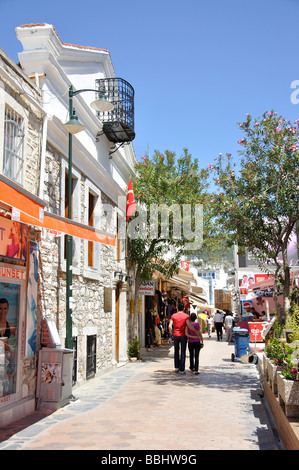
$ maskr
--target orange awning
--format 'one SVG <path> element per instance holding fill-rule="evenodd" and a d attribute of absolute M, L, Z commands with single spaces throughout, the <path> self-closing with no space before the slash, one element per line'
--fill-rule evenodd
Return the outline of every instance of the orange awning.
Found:
<path fill-rule="evenodd" d="M 12 181 L 0 174 L 0 202 L 2 202 L 9 206 L 13 207 L 21 211 L 25 211 L 29 214 L 34 218 L 40 220 L 40 211 L 43 211 L 45 204 L 42 200 L 35 196 L 31 193 Z"/>
<path fill-rule="evenodd" d="M 17 208 L 20 212 L 20 217 L 19 221 L 27 224 L 54 230 L 80 238 L 113 246 L 116 244 L 116 237 L 110 234 L 98 230 L 94 228 L 60 216 L 48 212 L 44 212 L 45 203 L 40 199 L 4 176 L 0 175 L 0 202 L 12 207 Z"/>

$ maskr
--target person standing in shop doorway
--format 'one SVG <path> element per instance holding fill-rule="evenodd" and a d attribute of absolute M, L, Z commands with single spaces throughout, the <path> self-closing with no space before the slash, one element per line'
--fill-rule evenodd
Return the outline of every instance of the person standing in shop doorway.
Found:
<path fill-rule="evenodd" d="M 223 313 L 222 315 L 218 309 L 214 317 L 214 324 L 217 335 L 217 341 L 218 341 L 222 340 L 223 328 Z"/>
<path fill-rule="evenodd" d="M 176 372 L 180 372 L 181 374 L 185 374 L 185 363 L 186 355 L 187 337 L 185 332 L 186 324 L 187 320 L 189 319 L 189 315 L 184 312 L 184 304 L 180 302 L 178 305 L 178 312 L 172 315 L 169 324 L 169 329 L 174 341 L 174 364 Z"/>

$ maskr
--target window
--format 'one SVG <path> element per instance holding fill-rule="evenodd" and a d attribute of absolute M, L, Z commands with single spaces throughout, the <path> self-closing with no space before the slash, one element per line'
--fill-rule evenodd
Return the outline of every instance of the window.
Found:
<path fill-rule="evenodd" d="M 96 197 L 90 192 L 89 191 L 88 206 L 88 225 L 92 227 L 94 227 L 94 214 L 96 203 Z M 93 251 L 94 246 L 94 242 L 90 241 L 88 241 L 88 266 L 93 268 L 94 264 L 94 249 Z"/>
<path fill-rule="evenodd" d="M 97 229 L 102 229 L 102 214 L 101 191 L 91 181 L 87 180 L 85 181 L 84 196 L 84 224 Z M 101 255 L 101 248 L 100 243 L 84 240 L 84 268 L 83 275 L 91 279 L 98 280 L 101 278 L 101 265 L 100 261 Z"/>
<path fill-rule="evenodd" d="M 65 197 L 65 202 L 64 206 L 65 214 L 64 214 L 67 219 L 68 217 L 69 197 L 68 188 L 69 176 L 66 172 L 65 174 L 65 193 L 64 191 Z M 72 178 L 72 182 L 71 201 L 71 217 L 72 219 L 73 211 L 73 200 L 74 182 L 74 178 Z M 66 240 L 67 238 L 65 234 L 64 239 L 64 259 L 66 259 Z"/>
<path fill-rule="evenodd" d="M 96 372 L 96 335 L 89 335 L 91 336 L 87 336 L 87 356 L 86 361 L 87 359 L 86 368 L 86 378 L 90 378 L 94 376 Z"/>
<path fill-rule="evenodd" d="M 79 222 L 81 221 L 81 174 L 73 165 L 72 172 L 72 191 L 71 196 L 72 208 L 71 212 L 72 220 Z M 62 159 L 61 164 L 60 198 L 60 216 L 68 218 L 68 183 L 69 179 L 68 162 L 67 160 Z M 81 240 L 77 237 L 73 237 L 72 252 L 72 258 L 73 274 L 79 274 L 80 254 L 80 246 Z M 65 242 L 66 235 L 61 239 L 60 248 L 61 269 L 66 270 L 66 240 Z M 52 210 L 54 213 L 57 209 L 53 206 Z"/>
<path fill-rule="evenodd" d="M 7 177 L 21 185 L 23 184 L 24 154 L 24 123 L 22 118 L 11 108 L 7 106 L 5 110 L 4 129 L 4 141 L 3 164 L 3 170 L 2 168 L 3 175 Z"/>

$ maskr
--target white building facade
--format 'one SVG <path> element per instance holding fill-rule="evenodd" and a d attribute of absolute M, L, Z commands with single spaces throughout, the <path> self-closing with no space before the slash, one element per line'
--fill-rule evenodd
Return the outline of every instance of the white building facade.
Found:
<path fill-rule="evenodd" d="M 130 285 L 124 280 L 120 282 L 116 272 L 126 273 L 125 252 L 125 241 L 118 236 L 125 219 L 126 191 L 130 175 L 134 174 L 135 155 L 132 143 L 119 147 L 108 139 L 102 130 L 103 124 L 89 104 L 96 97 L 93 91 L 79 93 L 73 100 L 76 114 L 87 129 L 72 137 L 72 219 L 79 231 L 73 238 L 72 281 L 72 329 L 75 358 L 73 382 L 79 384 L 114 365 L 127 361 L 128 326 L 128 303 L 130 295 Z M 95 80 L 116 77 L 108 50 L 62 43 L 52 24 L 22 25 L 15 30 L 24 50 L 18 55 L 23 72 L 37 82 L 43 96 L 43 108 L 45 112 L 43 126 L 44 143 L 40 157 L 41 182 L 38 195 L 45 203 L 45 213 L 55 214 L 57 220 L 66 218 L 68 205 L 67 194 L 69 159 L 68 134 L 62 126 L 68 120 L 69 102 L 69 88 L 72 84 L 74 90 L 95 90 Z M 38 301 L 42 319 L 54 320 L 63 347 L 66 335 L 66 253 L 64 232 L 43 227 L 40 246 L 40 293 Z M 86 227 L 96 231 L 103 237 L 103 241 L 98 242 L 83 236 Z M 105 235 L 110 242 L 105 243 Z"/>

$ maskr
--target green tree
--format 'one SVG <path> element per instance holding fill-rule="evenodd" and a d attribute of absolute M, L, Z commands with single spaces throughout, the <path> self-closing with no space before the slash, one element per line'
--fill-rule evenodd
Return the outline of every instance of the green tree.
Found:
<path fill-rule="evenodd" d="M 236 243 L 238 247 L 252 253 L 264 268 L 271 263 L 275 265 L 275 298 L 279 317 L 282 322 L 290 307 L 290 270 L 287 253 L 287 248 L 290 237 L 296 227 L 296 223 L 299 218 L 298 194 L 299 148 L 298 142 L 299 130 L 299 119 L 293 124 L 272 111 L 264 113 L 259 119 L 254 119 L 248 114 L 246 121 L 238 124 L 246 136 L 238 141 L 242 147 L 239 160 L 234 162 L 230 153 L 224 157 L 220 154 L 215 165 L 210 165 L 210 169 L 215 171 L 215 182 L 219 187 L 219 191 L 215 196 L 215 203 L 214 207 L 216 216 L 223 223 L 227 233 L 229 233 L 231 242 Z M 277 299 L 277 292 L 279 284 L 283 279 L 284 309 L 280 309 Z M 282 254 L 282 262 L 277 258 Z"/>
<path fill-rule="evenodd" d="M 131 316 L 130 337 L 136 336 L 138 288 L 142 281 L 151 280 L 154 272 L 157 271 L 170 278 L 178 270 L 182 255 L 198 247 L 201 243 L 200 234 L 202 237 L 202 221 L 200 217 L 200 205 L 205 206 L 209 198 L 207 191 L 208 170 L 199 169 L 198 160 L 193 158 L 185 148 L 181 158 L 176 158 L 175 153 L 166 150 L 163 154 L 156 150 L 152 157 L 146 156 L 136 166 L 136 178 L 134 182 L 134 190 L 135 200 L 138 206 L 134 216 L 129 220 L 127 232 L 128 236 L 128 258 L 130 266 L 134 271 L 135 279 L 135 314 Z"/>

